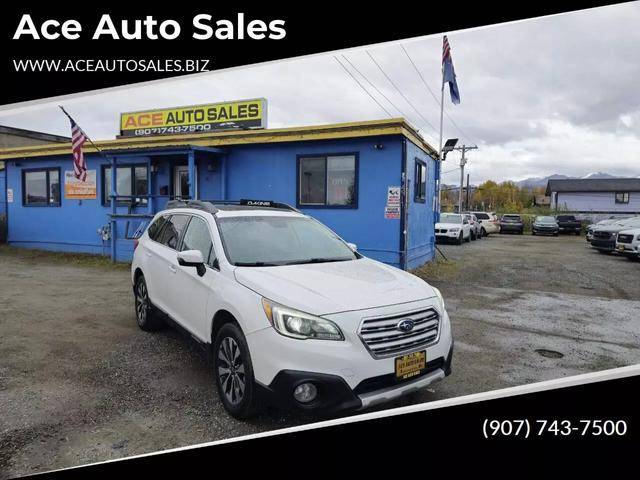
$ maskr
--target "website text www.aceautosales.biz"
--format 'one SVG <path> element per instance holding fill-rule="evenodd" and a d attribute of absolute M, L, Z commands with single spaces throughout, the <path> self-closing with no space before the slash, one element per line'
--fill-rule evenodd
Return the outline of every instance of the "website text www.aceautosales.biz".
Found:
<path fill-rule="evenodd" d="M 211 61 L 207 59 L 12 59 L 15 72 L 138 72 L 180 72 L 193 73 L 210 71 Z"/>

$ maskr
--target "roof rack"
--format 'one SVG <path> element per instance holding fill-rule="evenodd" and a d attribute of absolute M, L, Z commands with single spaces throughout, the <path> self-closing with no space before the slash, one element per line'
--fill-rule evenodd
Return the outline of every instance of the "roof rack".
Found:
<path fill-rule="evenodd" d="M 280 202 L 276 202 L 269 200 L 254 200 L 250 199 L 230 200 L 185 200 L 175 200 L 169 201 L 166 205 L 165 209 L 184 208 L 190 208 L 199 209 L 214 214 L 221 210 L 215 206 L 230 205 L 234 205 L 246 207 L 263 208 L 272 208 L 292 211 L 300 213 L 300 211 L 288 204 Z"/>
<path fill-rule="evenodd" d="M 213 204 L 207 201 L 195 200 L 185 200 L 172 200 L 168 202 L 165 207 L 166 209 L 185 208 L 190 208 L 202 210 L 210 213 L 215 214 L 218 210 Z"/>

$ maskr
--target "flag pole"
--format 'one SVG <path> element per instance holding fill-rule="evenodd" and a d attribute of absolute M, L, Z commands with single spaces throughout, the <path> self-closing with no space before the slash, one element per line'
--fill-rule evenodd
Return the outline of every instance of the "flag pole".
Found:
<path fill-rule="evenodd" d="M 439 216 L 441 212 L 442 188 L 441 185 L 442 180 L 441 177 L 443 156 L 442 148 L 443 150 L 443 125 L 444 103 L 444 62 L 441 62 L 441 90 L 440 113 L 439 143 L 438 156 L 439 163 L 438 188 L 438 209 L 437 207 L 438 219 L 439 222 Z M 444 36 L 443 41 L 444 43 Z"/>

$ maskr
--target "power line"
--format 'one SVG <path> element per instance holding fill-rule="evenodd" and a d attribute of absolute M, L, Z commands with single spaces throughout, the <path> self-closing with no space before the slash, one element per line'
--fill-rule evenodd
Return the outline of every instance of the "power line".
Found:
<path fill-rule="evenodd" d="M 437 135 L 438 131 L 420 112 L 407 97 L 399 88 L 393 81 L 390 77 L 384 70 L 369 51 L 366 51 L 367 54 L 387 79 L 394 88 L 413 109 L 424 122 L 433 129 Z"/>
<path fill-rule="evenodd" d="M 340 61 L 336 56 L 332 57 L 337 61 L 346 72 L 374 102 L 391 118 L 394 116 L 376 99 L 362 84 Z"/>
<path fill-rule="evenodd" d="M 366 82 L 380 95 L 390 104 L 403 116 L 407 116 L 393 102 L 381 91 L 369 80 L 367 76 L 362 73 L 343 53 L 342 55 L 343 59 L 362 77 L 363 77 Z"/>
<path fill-rule="evenodd" d="M 426 81 L 424 77 L 411 57 L 406 49 L 403 44 L 399 44 L 423 83 L 435 101 L 440 108 L 440 101 L 435 94 Z M 475 145 L 477 145 L 477 142 L 461 129 L 449 114 L 446 110 L 443 111 L 449 120 L 458 131 L 465 137 Z"/>

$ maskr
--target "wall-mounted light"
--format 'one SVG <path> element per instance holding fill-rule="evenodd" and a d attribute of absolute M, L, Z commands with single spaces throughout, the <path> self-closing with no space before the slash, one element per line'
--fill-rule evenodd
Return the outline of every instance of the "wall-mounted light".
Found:
<path fill-rule="evenodd" d="M 374 149 L 379 150 L 380 150 L 384 149 L 384 145 L 380 142 L 378 142 L 374 144 Z"/>

